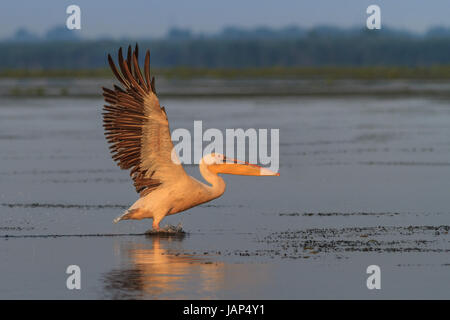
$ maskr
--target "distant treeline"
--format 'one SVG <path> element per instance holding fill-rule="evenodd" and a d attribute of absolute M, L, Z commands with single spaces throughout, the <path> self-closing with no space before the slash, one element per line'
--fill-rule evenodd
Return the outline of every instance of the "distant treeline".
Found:
<path fill-rule="evenodd" d="M 422 79 L 431 80 L 445 80 L 450 79 L 450 65 L 437 65 L 425 67 L 409 67 L 361 66 L 355 67 L 347 66 L 283 67 L 232 68 L 207 68 L 185 67 L 157 68 L 152 68 L 152 75 L 169 79 L 217 78 L 224 79 L 321 79 L 329 81 L 343 79 L 368 80 Z M 8 69 L 0 70 L 0 78 L 112 78 L 114 75 L 109 68 L 93 68 L 91 69 Z"/>
<path fill-rule="evenodd" d="M 332 28 L 304 32 L 289 30 L 281 34 L 273 33 L 248 33 L 244 36 L 235 30 L 227 36 L 213 37 L 196 37 L 181 31 L 173 31 L 167 38 L 150 40 L 81 40 L 23 41 L 5 41 L 0 43 L 0 73 L 13 69 L 85 69 L 95 69 L 107 67 L 106 53 L 111 53 L 116 56 L 118 47 L 138 42 L 143 54 L 143 49 L 150 48 L 152 66 L 158 68 L 188 67 L 193 68 L 226 68 L 298 67 L 339 66 L 390 66 L 421 67 L 439 65 L 450 65 L 450 34 L 446 32 L 432 32 L 422 36 L 414 36 L 408 33 L 385 31 L 352 30 L 333 32 Z"/>

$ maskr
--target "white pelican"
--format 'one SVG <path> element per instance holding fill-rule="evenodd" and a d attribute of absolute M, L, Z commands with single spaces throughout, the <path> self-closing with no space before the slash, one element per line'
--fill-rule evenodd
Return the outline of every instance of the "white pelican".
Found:
<path fill-rule="evenodd" d="M 154 76 L 150 81 L 150 54 L 148 50 L 145 57 L 144 74 L 142 74 L 138 64 L 138 45 L 133 52 L 128 46 L 127 60 L 124 60 L 121 47 L 118 53 L 118 62 L 120 73 L 109 54 L 108 59 L 111 68 L 122 87 L 114 85 L 114 89 L 103 88 L 103 95 L 105 100 L 109 105 L 104 106 L 103 118 L 106 138 L 109 143 L 113 158 L 121 169 L 131 169 L 130 176 L 134 181 L 134 185 L 140 197 L 133 205 L 114 221 L 153 218 L 153 229 L 159 230 L 159 223 L 165 216 L 181 212 L 198 205 L 216 199 L 223 194 L 226 186 L 224 181 L 218 174 L 252 175 L 257 176 L 279 174 L 253 164 L 233 159 L 228 159 L 223 155 L 215 153 L 204 156 L 200 161 L 199 168 L 203 177 L 210 185 L 203 183 L 188 175 L 183 168 L 175 154 L 172 158 L 173 145 L 166 111 L 160 105 L 156 94 Z"/>

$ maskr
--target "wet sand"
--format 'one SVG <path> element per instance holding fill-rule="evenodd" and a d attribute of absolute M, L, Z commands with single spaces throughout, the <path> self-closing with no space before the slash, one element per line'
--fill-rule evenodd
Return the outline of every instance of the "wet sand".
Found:
<path fill-rule="evenodd" d="M 203 128 L 280 128 L 280 177 L 248 177 L 226 176 L 227 191 L 221 198 L 183 213 L 167 217 L 161 225 L 181 223 L 186 234 L 169 236 L 152 236 L 144 234 L 151 226 L 151 221 L 127 221 L 113 225 L 112 220 L 137 199 L 127 173 L 118 169 L 110 158 L 101 127 L 101 100 L 94 98 L 3 98 L 0 107 L 0 298 L 120 299 L 221 298 L 239 299 L 358 298 L 450 298 L 450 125 L 449 100 L 406 96 L 394 98 L 343 96 L 331 97 L 163 98 L 172 127 L 192 129 L 194 120 L 203 120 Z M 80 265 L 82 273 L 82 290 L 66 290 L 66 267 L 72 264 Z M 382 274 L 382 290 L 368 290 L 366 268 L 373 264 L 380 265 Z M 187 172 L 199 178 L 196 167 L 188 166 Z"/>

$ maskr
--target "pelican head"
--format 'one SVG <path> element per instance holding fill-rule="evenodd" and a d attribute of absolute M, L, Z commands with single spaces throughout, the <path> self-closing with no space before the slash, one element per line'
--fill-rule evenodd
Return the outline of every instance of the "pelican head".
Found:
<path fill-rule="evenodd" d="M 209 171 L 210 171 L 216 174 L 230 174 L 237 175 L 260 176 L 279 176 L 280 174 L 263 167 L 243 161 L 227 157 L 225 155 L 217 153 L 212 153 L 205 156 L 201 159 L 207 167 Z"/>

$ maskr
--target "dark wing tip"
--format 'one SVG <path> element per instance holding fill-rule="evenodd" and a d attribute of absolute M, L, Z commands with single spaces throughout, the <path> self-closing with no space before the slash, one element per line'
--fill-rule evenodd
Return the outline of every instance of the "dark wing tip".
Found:
<path fill-rule="evenodd" d="M 127 86 L 127 84 L 125 80 L 124 80 L 122 76 L 118 71 L 114 62 L 110 54 L 108 54 L 108 61 L 111 69 L 116 78 L 125 86 Z"/>
<path fill-rule="evenodd" d="M 145 79 L 147 87 L 147 88 L 150 92 L 151 89 L 153 91 L 151 87 L 150 74 L 150 52 L 148 49 L 145 56 L 144 69 Z"/>
<path fill-rule="evenodd" d="M 127 61 L 128 69 L 130 70 L 132 69 L 131 64 L 132 56 L 131 58 L 132 52 L 130 44 L 128 47 L 127 58 L 126 63 Z"/>
<path fill-rule="evenodd" d="M 139 85 L 142 85 L 144 90 L 147 91 L 149 91 L 146 85 L 145 86 L 145 82 L 141 72 L 140 69 L 138 61 L 137 53 L 136 50 L 133 54 L 133 61 L 134 73 L 135 77 L 138 81 Z"/>
<path fill-rule="evenodd" d="M 155 82 L 155 77 L 153 75 L 151 82 L 151 86 L 152 90 L 156 95 Z"/>

